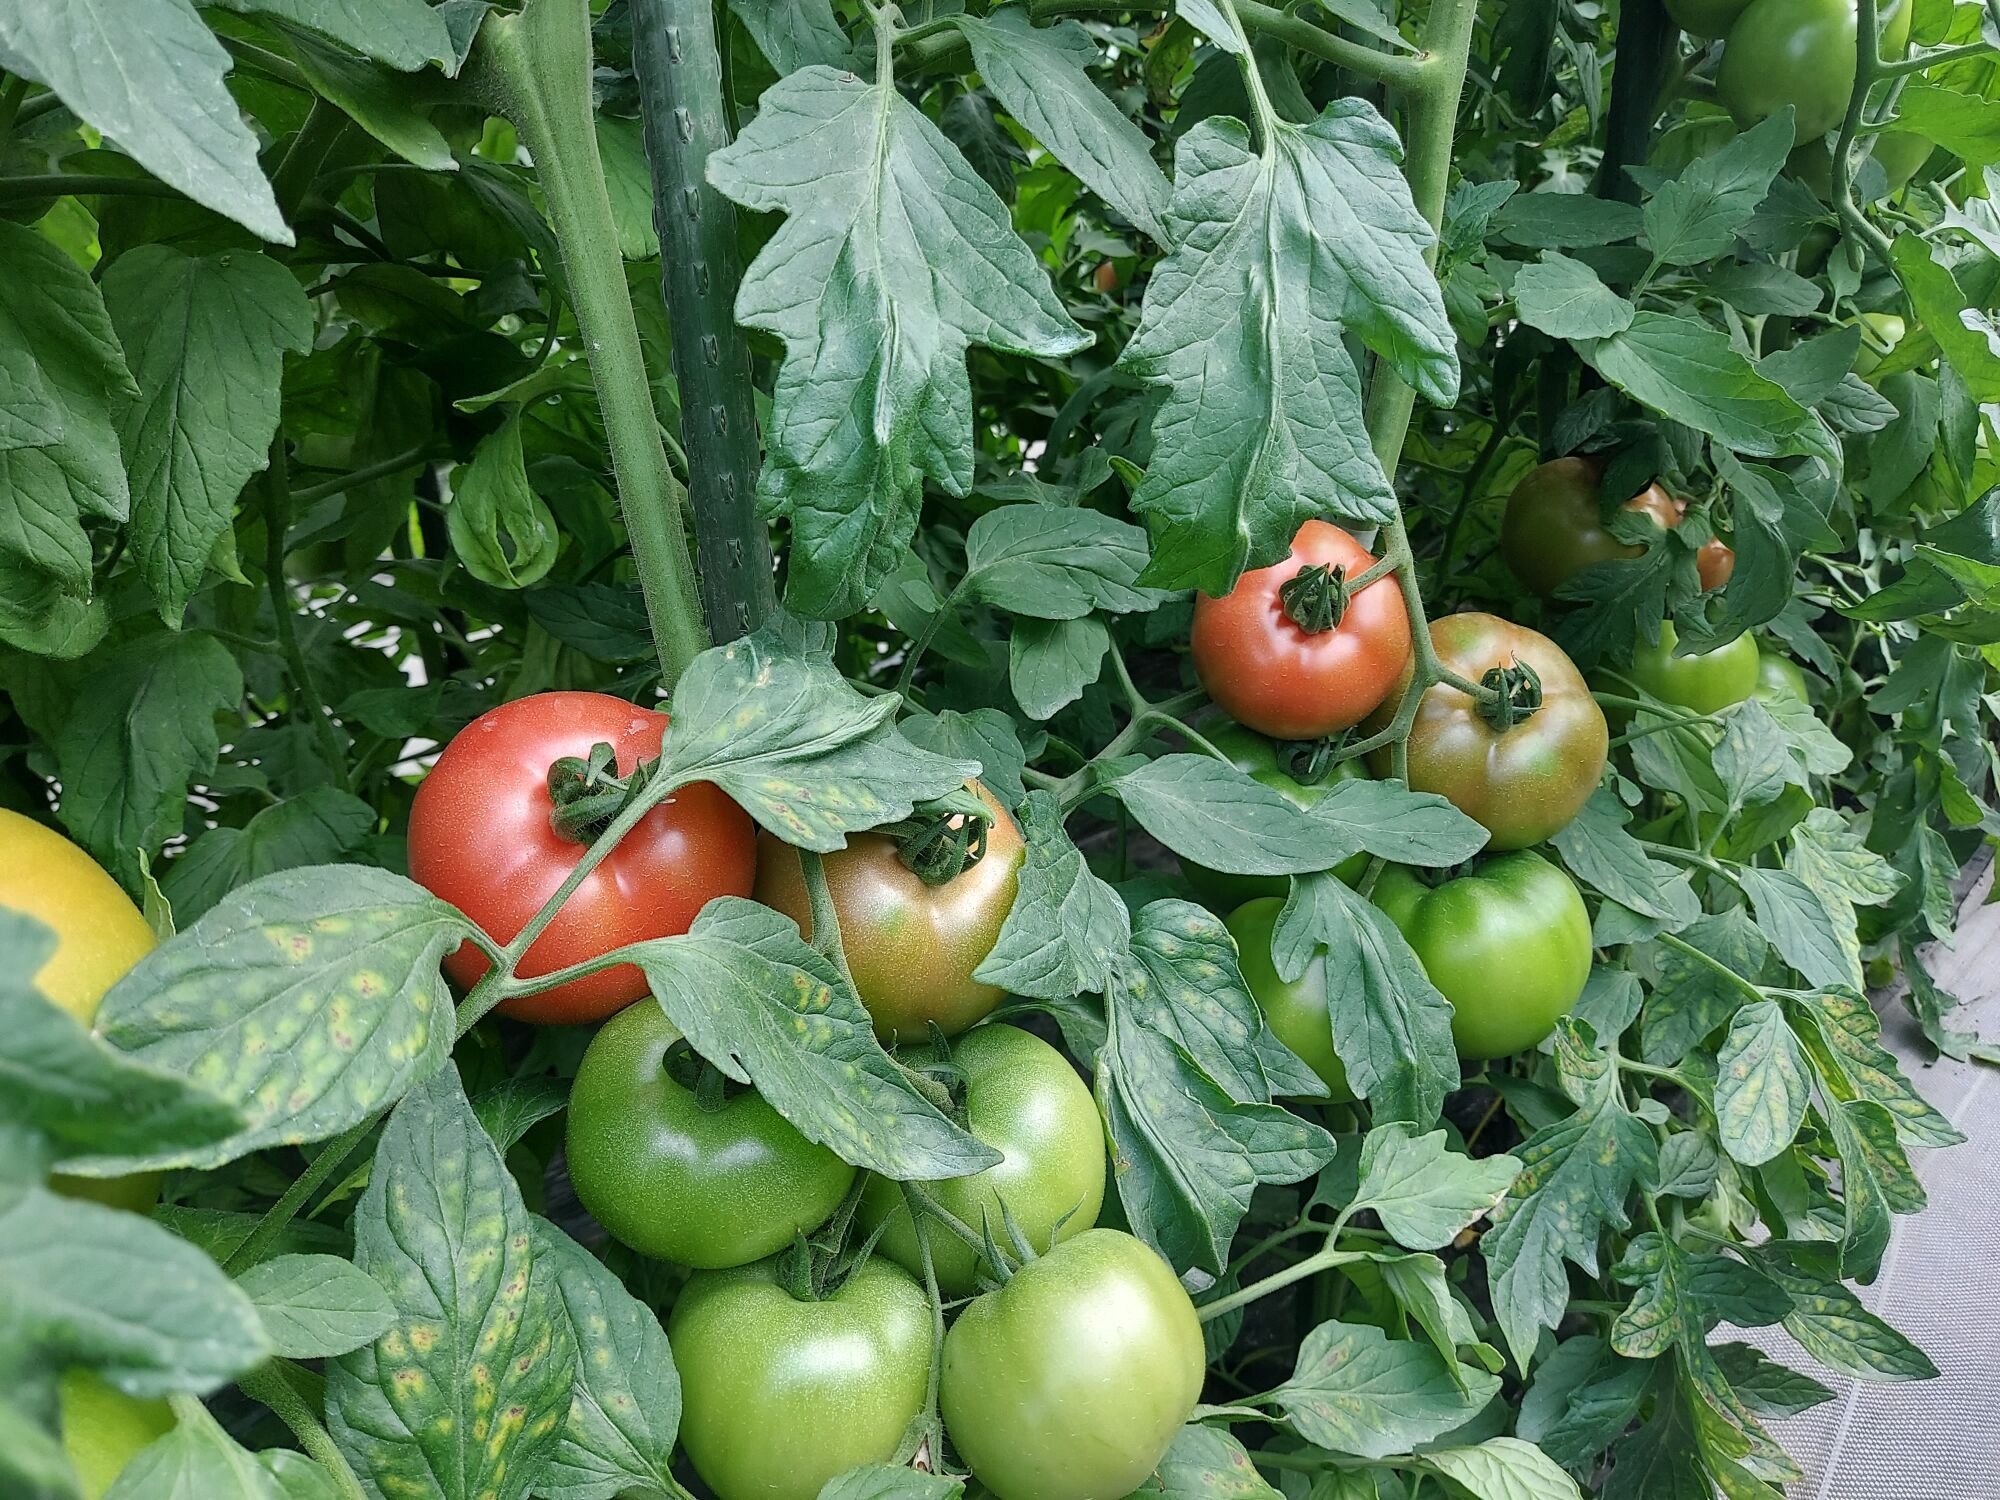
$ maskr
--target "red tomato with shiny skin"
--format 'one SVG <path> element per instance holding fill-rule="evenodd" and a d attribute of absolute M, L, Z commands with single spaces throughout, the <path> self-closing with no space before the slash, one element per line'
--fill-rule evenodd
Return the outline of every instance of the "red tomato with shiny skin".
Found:
<path fill-rule="evenodd" d="M 1388 574 L 1351 597 L 1340 620 L 1330 629 L 1310 633 L 1293 620 L 1279 591 L 1303 569 L 1319 565 L 1337 566 L 1352 580 L 1378 561 L 1341 527 L 1310 519 L 1299 528 L 1288 557 L 1271 566 L 1245 572 L 1230 593 L 1218 599 L 1197 593 L 1191 640 L 1193 660 L 1203 687 L 1236 721 L 1279 740 L 1316 740 L 1361 722 L 1395 686 L 1410 657 L 1411 639 L 1404 600 L 1397 578 Z"/>
<path fill-rule="evenodd" d="M 409 826 L 409 874 L 503 944 L 514 938 L 574 869 L 586 846 L 559 837 L 550 822 L 549 767 L 563 756 L 586 756 L 597 742 L 611 744 L 621 776 L 659 752 L 669 716 L 609 695 L 567 690 L 538 694 L 506 704 L 473 721 L 450 742 L 416 793 Z M 576 889 L 518 966 L 523 978 L 547 974 L 633 942 L 684 933 L 710 898 L 751 895 L 755 873 L 755 832 L 750 818 L 716 786 L 699 782 L 680 789 L 643 819 Z M 648 993 L 642 972 L 634 965 L 620 965 L 499 1007 L 504 1014 L 537 1024 L 599 1021 Z M 468 942 L 445 960 L 446 975 L 462 986 L 472 986 L 490 967 L 485 955 Z"/>

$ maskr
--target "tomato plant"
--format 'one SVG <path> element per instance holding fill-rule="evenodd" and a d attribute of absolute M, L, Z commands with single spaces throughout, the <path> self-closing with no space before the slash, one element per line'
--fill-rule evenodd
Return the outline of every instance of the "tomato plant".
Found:
<path fill-rule="evenodd" d="M 1088 1090 L 1062 1053 L 1027 1032 L 1002 1023 L 976 1028 L 942 1059 L 934 1054 L 908 1053 L 911 1065 L 936 1067 L 942 1077 L 957 1069 L 967 1131 L 1002 1155 L 1003 1161 L 974 1176 L 943 1180 L 928 1187 L 942 1207 L 965 1224 L 1011 1239 L 1010 1222 L 1039 1253 L 1095 1224 L 1105 1193 L 1105 1155 L 1100 1124 Z M 862 1227 L 888 1222 L 880 1243 L 882 1253 L 921 1276 L 924 1258 L 910 1213 L 893 1181 L 874 1177 L 860 1202 Z M 938 1285 L 948 1296 L 966 1296 L 976 1290 L 981 1261 L 971 1246 L 933 1237 L 930 1255 Z"/>
<path fill-rule="evenodd" d="M 1248 570 L 1224 596 L 1197 595 L 1190 644 L 1195 671 L 1211 696 L 1238 721 L 1256 731 L 1282 740 L 1313 740 L 1359 724 L 1387 695 L 1409 657 L 1409 624 L 1399 584 L 1386 574 L 1348 593 L 1378 561 L 1346 532 L 1323 521 L 1307 520 L 1293 539 L 1288 556 L 1268 567 Z"/>
<path fill-rule="evenodd" d="M 1966 894 L 2000 832 L 1993 740 L 2000 695 L 2000 250 L 1992 9 L 1966 0 L 1431 0 L 1415 6 L 877 0 L 228 0 L 0 3 L 0 764 L 0 1265 L 0 1495 L 166 1495 L 953 1500 L 1239 1496 L 1636 1500 L 1874 1482 L 1862 1446 L 1829 1457 L 1806 1410 L 1852 1381 L 1957 1380 L 1855 1289 L 1912 1273 L 1897 1226 L 1950 1191 L 1925 1165 L 1981 1125 L 1929 1102 L 1993 1055 L 1951 990 L 1990 917 Z M 1897 1451 L 1900 1479 L 1945 1494 L 1988 1459 L 1973 1417 Z"/>
<path fill-rule="evenodd" d="M 860 834 L 822 861 L 857 993 L 884 1039 L 922 1040 L 933 1022 L 949 1035 L 963 1031 L 989 1013 L 1006 992 L 975 977 L 979 965 L 988 957 L 1014 900 L 1025 846 L 1010 813 L 983 787 L 977 793 L 990 819 L 979 832 L 975 859 L 960 867 L 924 868 L 923 860 L 954 851 L 937 847 L 940 836 L 965 825 L 964 815 L 898 835 Z M 757 899 L 793 918 L 810 940 L 815 930 L 798 856 L 768 834 L 763 840 Z"/>
<path fill-rule="evenodd" d="M 1093 1229 L 1016 1271 L 1006 1285 L 977 1299 L 954 1324 L 945 1341 L 940 1402 L 946 1429 L 976 1477 L 1001 1500 L 1092 1500 L 1131 1493 L 1157 1465 L 1200 1394 L 1205 1354 L 1194 1306 L 1165 1263 L 1140 1241 L 1114 1230 Z"/>
<path fill-rule="evenodd" d="M 593 824 L 557 827 L 551 772 L 560 760 L 585 756 L 597 742 L 612 746 L 617 774 L 629 776 L 644 757 L 657 755 L 667 718 L 608 695 L 564 692 L 522 698 L 486 713 L 451 740 L 411 803 L 408 861 L 412 877 L 468 915 L 494 942 L 510 943 L 573 873 Z M 696 783 L 652 810 L 601 866 L 589 872 L 524 955 L 517 972 L 532 977 L 579 965 L 631 942 L 683 933 L 704 904 L 717 894 L 749 895 L 756 865 L 750 820 L 715 787 Z M 503 1005 L 521 1020 L 575 1022 L 602 1019 L 646 993 L 644 978 L 634 967 L 619 964 Z M 479 947 L 467 942 L 445 960 L 447 971 L 460 986 L 472 987 L 491 965 Z"/>
<path fill-rule="evenodd" d="M 1432 622 L 1432 644 L 1440 662 L 1467 685 L 1506 678 L 1510 700 L 1488 700 L 1444 681 L 1422 691 L 1408 735 L 1408 783 L 1413 790 L 1439 792 L 1489 830 L 1493 849 L 1517 849 L 1540 842 L 1565 828 L 1594 790 L 1604 769 L 1608 736 L 1604 715 L 1574 664 L 1553 640 L 1484 613 L 1465 613 Z M 1528 708 L 1520 722 L 1507 722 Z"/>
<path fill-rule="evenodd" d="M 641 1003 L 618 1013 L 595 1034 L 577 1070 L 568 1105 L 566 1156 L 570 1179 L 583 1206 L 620 1241 L 649 1256 L 700 1268 L 727 1268 L 768 1256 L 828 1219 L 845 1198 L 855 1170 L 831 1151 L 809 1142 L 753 1090 L 727 1097 L 719 1073 L 703 1084 L 700 1058 L 679 1044 L 682 1036 L 657 1006 Z"/>
<path fill-rule="evenodd" d="M 1374 898 L 1403 932 L 1429 978 L 1453 1005 L 1452 1032 L 1461 1057 L 1483 1060 L 1518 1052 L 1543 1040 L 1580 997 L 1591 966 L 1591 927 L 1582 896 L 1568 875 L 1529 849 L 1496 857 L 1470 872 L 1427 888 L 1411 871 L 1391 866 L 1377 887 Z"/>
<path fill-rule="evenodd" d="M 922 1290 L 907 1274 L 885 1261 L 874 1260 L 824 1299 L 801 1298 L 779 1283 L 771 1262 L 696 1275 L 677 1299 L 667 1332 L 682 1383 L 682 1439 L 697 1471 L 720 1500 L 813 1500 L 827 1481 L 859 1464 L 887 1459 L 924 1403 L 931 1358 L 931 1316 Z"/>

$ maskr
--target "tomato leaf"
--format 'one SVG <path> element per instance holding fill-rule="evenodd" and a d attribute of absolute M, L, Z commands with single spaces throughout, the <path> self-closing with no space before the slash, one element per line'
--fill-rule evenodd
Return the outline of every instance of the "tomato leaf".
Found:
<path fill-rule="evenodd" d="M 925 1472 L 905 1466 L 877 1463 L 857 1467 L 833 1478 L 821 1490 L 816 1500 L 950 1500 L 963 1493 L 963 1482 L 952 1477 Z"/>
<path fill-rule="evenodd" d="M 1098 610 L 1121 613 L 1153 609 L 1166 597 L 1158 590 L 1136 586 L 1148 558 L 1145 530 L 1094 510 L 1027 503 L 1004 506 L 978 517 L 966 535 L 967 570 L 961 587 L 967 594 L 1017 614 L 1045 620 L 1070 620 Z"/>
<path fill-rule="evenodd" d="M 1060 808 L 1051 792 L 1029 791 L 1019 809 L 1026 851 L 1014 901 L 993 949 L 975 971 L 975 978 L 1025 996 L 1059 1002 L 1081 993 L 1104 994 L 1132 939 L 1130 915 L 1115 891 L 1092 872 L 1064 829 Z"/>
<path fill-rule="evenodd" d="M 1514 1437 L 1493 1437 L 1473 1447 L 1431 1448 L 1424 1453 L 1420 1462 L 1425 1469 L 1463 1488 L 1479 1500 L 1580 1500 L 1581 1493 L 1573 1477 L 1533 1444 Z"/>
<path fill-rule="evenodd" d="M 237 1109 L 181 1075 L 153 1067 L 108 1046 L 35 988 L 34 977 L 55 954 L 55 937 L 31 918 L 0 908 L 0 1118 L 46 1138 L 50 1154 L 59 1161 L 97 1154 L 200 1148 L 235 1134 L 245 1122 Z"/>
<path fill-rule="evenodd" d="M 195 257 L 166 245 L 143 245 L 115 259 L 102 277 L 103 297 L 139 391 L 138 400 L 119 403 L 119 431 L 132 483 L 132 539 L 140 570 L 166 623 L 178 627 L 187 601 L 200 585 L 218 540 L 230 527 L 235 503 L 247 480 L 268 466 L 271 438 L 278 425 L 284 356 L 306 352 L 313 338 L 313 312 L 293 274 L 270 257 L 237 249 Z"/>
<path fill-rule="evenodd" d="M 1806 1059 L 1779 1006 L 1772 1000 L 1759 1000 L 1738 1010 L 1717 1059 L 1718 1079 L 1714 1090 L 1718 1138 L 1733 1159 L 1753 1167 L 1767 1162 L 1791 1145 L 1804 1121 L 1809 1095 Z"/>
<path fill-rule="evenodd" d="M 467 937 L 470 926 L 455 910 L 401 876 L 358 866 L 322 866 L 276 874 L 241 888 L 140 962 L 106 997 L 98 1020 L 107 1041 L 149 1064 L 183 1073 L 240 1107 L 249 1124 L 224 1140 L 199 1148 L 155 1149 L 95 1164 L 103 1169 L 221 1164 L 267 1146 L 324 1140 L 368 1118 L 436 1071 L 448 1058 L 454 1034 L 452 1005 L 438 964 Z"/>
<path fill-rule="evenodd" d="M 1620 332 L 1630 325 L 1636 311 L 1627 300 L 1608 289 L 1589 266 L 1552 251 L 1544 251 L 1539 262 L 1521 266 L 1515 274 L 1512 293 L 1521 321 L 1556 338 L 1596 338 Z"/>
<path fill-rule="evenodd" d="M 983 708 L 965 712 L 948 709 L 932 714 L 916 710 L 899 721 L 903 735 L 914 745 L 950 759 L 976 761 L 980 767 L 978 778 L 1010 809 L 1019 807 L 1027 792 L 1021 775 L 1028 758 L 1011 718 L 999 709 Z"/>
<path fill-rule="evenodd" d="M 289 245 L 294 242 L 257 160 L 257 140 L 223 82 L 232 58 L 185 0 L 140 0 L 127 6 L 72 5 L 63 0 L 26 0 L 0 10 L 0 50 L 25 64 L 28 73 L 47 84 L 79 118 L 112 139 L 161 180 L 269 240 Z M 104 67 L 97 60 L 116 56 L 118 67 Z"/>
<path fill-rule="evenodd" d="M 9 1342 L 57 1366 L 85 1365 L 133 1396 L 161 1396 L 178 1390 L 206 1394 L 269 1358 L 272 1348 L 252 1304 L 207 1255 L 139 1215 L 55 1194 L 37 1185 L 0 1185 L 0 1323 L 7 1327 Z"/>
<path fill-rule="evenodd" d="M 1328 873 L 1297 877 L 1273 932 L 1273 959 L 1280 975 L 1291 981 L 1304 973 L 1316 950 L 1323 948 L 1333 1043 L 1355 1094 L 1369 1101 L 1375 1121 L 1403 1120 L 1422 1127 L 1437 1121 L 1445 1094 L 1458 1085 L 1460 1073 L 1450 1029 L 1452 1006 L 1429 980 L 1405 938 L 1384 913 Z"/>
<path fill-rule="evenodd" d="M 687 935 L 641 943 L 624 950 L 643 971 L 664 1010 L 696 1050 L 732 1078 L 751 1084 L 808 1139 L 826 1144 L 844 1159 L 897 1180 L 929 1180 L 967 1175 L 996 1164 L 1000 1156 L 938 1113 L 876 1042 L 871 1018 L 832 963 L 804 941 L 790 919 L 746 899 L 719 896 L 705 907 Z"/>
<path fill-rule="evenodd" d="M 105 1492 L 105 1500 L 151 1500 L 155 1497 L 201 1496 L 215 1500 L 282 1500 L 283 1492 L 269 1470 L 239 1444 L 205 1411 L 177 1416 L 175 1427 L 134 1455 Z"/>
<path fill-rule="evenodd" d="M 259 810 L 241 828 L 217 827 L 202 834 L 169 866 L 163 889 L 180 926 L 191 924 L 236 888 L 272 873 L 303 866 L 335 863 L 358 854 L 376 827 L 377 813 L 359 798 L 323 785 Z"/>
<path fill-rule="evenodd" d="M 1152 1001 L 1146 1012 L 1160 1031 L 1182 1047 L 1201 1069 L 1234 1099 L 1265 1104 L 1279 1097 L 1324 1097 L 1326 1085 L 1272 1033 L 1238 969 L 1235 942 L 1222 921 L 1200 906 L 1179 899 L 1152 902 L 1140 912 L 1121 976 L 1125 988 Z"/>
<path fill-rule="evenodd" d="M 729 9 L 746 28 L 759 49 L 781 77 L 810 65 L 846 66 L 853 51 L 834 14 L 829 0 L 729 0 Z"/>
<path fill-rule="evenodd" d="M 1650 1064 L 1678 1064 L 1702 1040 L 1731 1018 L 1744 1002 L 1745 991 L 1702 960 L 1662 946 L 1652 951 L 1652 983 L 1643 1015 L 1641 1056 Z M 1721 915 L 1702 917 L 1681 930 L 1679 939 L 1753 983 L 1762 973 L 1770 947 L 1742 909 L 1734 909 Z"/>
<path fill-rule="evenodd" d="M 1045 28 L 1032 25 L 1027 8 L 1007 6 L 985 18 L 963 15 L 950 18 L 969 44 L 979 75 L 1015 119 L 1086 185 L 1157 242 L 1170 240 L 1164 222 L 1171 188 L 1152 158 L 1149 141 L 1084 70 L 1099 58 L 1098 43 L 1079 22 L 1070 19 Z"/>
<path fill-rule="evenodd" d="M 1008 681 L 1020 710 L 1033 720 L 1046 720 L 1081 697 L 1101 675 L 1103 660 L 1112 645 L 1105 622 L 1092 615 L 1083 618 L 1047 620 L 1030 617 L 1015 619 L 1009 642 Z"/>
<path fill-rule="evenodd" d="M 1864 1382 L 1897 1382 L 1934 1379 L 1939 1371 L 1927 1355 L 1861 1303 L 1858 1297 L 1831 1275 L 1818 1274 L 1810 1257 L 1826 1248 L 1773 1241 L 1757 1249 L 1751 1258 L 1792 1296 L 1794 1310 L 1783 1319 L 1783 1326 L 1815 1360 L 1834 1371 Z"/>
<path fill-rule="evenodd" d="M 893 723 L 899 701 L 893 694 L 867 698 L 848 685 L 814 644 L 819 637 L 785 621 L 753 636 L 704 652 L 690 665 L 676 689 L 659 767 L 676 785 L 708 780 L 720 786 L 762 825 L 794 845 L 823 852 L 843 847 L 845 834 L 907 817 L 916 803 L 944 795 L 978 774 L 978 763 L 936 755 L 905 740 Z"/>
<path fill-rule="evenodd" d="M 1678 892 L 1672 867 L 1652 859 L 1626 829 L 1630 816 L 1611 791 L 1600 785 L 1574 820 L 1551 838 L 1569 871 L 1585 884 L 1626 907 L 1658 921 L 1664 931 L 1677 932 L 1699 915 L 1699 907 L 1674 899 Z"/>
<path fill-rule="evenodd" d="M 1648 1125 L 1625 1107 L 1615 1063 L 1606 1053 L 1587 1050 L 1572 1022 L 1561 1022 L 1558 1031 L 1572 1092 L 1580 1107 L 1567 1118 L 1534 1133 L 1516 1152 L 1523 1168 L 1497 1209 L 1482 1244 L 1491 1275 L 1495 1313 L 1516 1362 L 1524 1369 L 1530 1364 L 1541 1329 L 1554 1327 L 1570 1299 L 1565 1259 L 1593 1275 L 1598 1272 L 1600 1235 L 1607 1228 L 1622 1229 L 1630 1222 L 1626 1202 L 1634 1182 L 1656 1176 L 1657 1144 Z"/>
<path fill-rule="evenodd" d="M 1459 1232 L 1492 1210 L 1521 1171 L 1521 1162 L 1505 1154 L 1476 1159 L 1449 1151 L 1442 1129 L 1419 1136 L 1406 1122 L 1389 1122 L 1370 1131 L 1362 1144 L 1359 1187 L 1348 1211 L 1373 1210 L 1396 1243 L 1412 1249 L 1438 1249 L 1450 1244 Z"/>
<path fill-rule="evenodd" d="M 1789 115 L 1781 112 L 1734 137 L 1717 152 L 1695 158 L 1675 179 L 1662 185 L 1644 205 L 1645 233 L 1653 255 L 1663 265 L 1690 266 L 1716 258 L 1731 249 L 1738 232 L 1762 203 L 1793 145 L 1793 129 Z"/>
<path fill-rule="evenodd" d="M 80 685 L 73 707 L 63 722 L 55 746 L 64 786 L 61 817 L 78 840 L 130 887 L 137 887 L 139 850 L 156 857 L 166 840 L 181 831 L 189 783 L 215 769 L 220 743 L 215 716 L 237 709 L 243 690 L 241 671 L 227 650 L 212 635 L 159 633 L 146 635 L 107 653 Z"/>
<path fill-rule="evenodd" d="M 791 518 L 796 538 L 786 600 L 802 613 L 831 618 L 861 607 L 892 569 L 914 530 L 925 478 L 962 497 L 972 484 L 972 401 L 965 359 L 970 346 L 1048 357 L 1070 354 L 1091 342 L 1057 300 L 1033 254 L 1015 233 L 1004 205 L 932 123 L 886 79 L 871 83 L 823 65 L 791 73 L 763 95 L 755 118 L 733 144 L 708 158 L 708 181 L 743 208 L 787 214 L 786 222 L 746 271 L 736 305 L 740 323 L 777 334 L 788 348 L 777 378 L 759 497 L 767 510 Z"/>
<path fill-rule="evenodd" d="M 1113 790 L 1140 825 L 1171 849 L 1212 869 L 1239 874 L 1279 875 L 1324 871 L 1355 853 L 1359 842 L 1334 819 L 1311 817 L 1284 796 L 1230 764 L 1206 754 L 1163 755 L 1128 772 L 1113 782 Z"/>
<path fill-rule="evenodd" d="M 1270 1396 L 1306 1441 L 1335 1453 L 1377 1459 L 1404 1452 L 1438 1437 L 1465 1422 L 1499 1390 L 1499 1376 L 1482 1371 L 1465 1371 L 1463 1388 L 1453 1379 L 1445 1358 L 1430 1344 L 1391 1340 L 1378 1328 L 1331 1321 L 1319 1325 L 1304 1337 L 1293 1375 Z"/>
<path fill-rule="evenodd" d="M 1259 1183 L 1291 1183 L 1310 1177 L 1332 1159 L 1336 1147 L 1325 1131 L 1275 1104 L 1237 1101 L 1205 1073 L 1174 1035 L 1174 1018 L 1160 1014 L 1167 1001 L 1141 988 L 1129 993 L 1115 985 L 1107 1000 L 1110 1029 L 1099 1055 L 1094 1088 L 1114 1146 L 1114 1182 L 1132 1229 L 1178 1269 L 1197 1267 L 1219 1276 L 1227 1262 L 1229 1245 Z"/>
<path fill-rule="evenodd" d="M 573 1388 L 575 1348 L 558 1302 L 554 1269 L 535 1250 L 532 1224 L 517 1186 L 466 1101 L 455 1066 L 446 1065 L 404 1098 L 388 1119 L 356 1217 L 356 1263 L 389 1293 L 396 1321 L 375 1340 L 333 1361 L 327 1369 L 327 1425 L 341 1451 L 378 1493 L 436 1496 L 444 1500 L 520 1500 L 540 1481 L 560 1439 Z"/>
<path fill-rule="evenodd" d="M 1862 982 L 1853 908 L 1841 902 L 1842 910 L 1831 909 L 1808 884 L 1790 872 L 1746 865 L 1737 868 L 1735 875 L 1756 913 L 1759 925 L 1781 957 L 1811 985 L 1861 987 Z"/>
<path fill-rule="evenodd" d="M 1155 1469 L 1128 1500 L 1281 1500 L 1280 1493 L 1263 1478 L 1241 1443 L 1228 1433 L 1207 1425 L 1191 1424 L 1180 1429 Z"/>
<path fill-rule="evenodd" d="M 1458 389 L 1456 346 L 1435 276 L 1422 258 L 1436 236 L 1414 206 L 1396 163 L 1399 142 L 1373 106 L 1345 98 L 1305 126 L 1280 122 L 1263 155 L 1252 151 L 1246 126 L 1229 118 L 1203 120 L 1179 141 L 1168 227 L 1173 250 L 1158 264 L 1146 289 L 1140 326 L 1120 358 L 1120 368 L 1167 393 L 1153 426 L 1155 450 L 1131 505 L 1145 516 L 1155 546 L 1145 583 L 1225 594 L 1245 568 L 1267 565 L 1281 556 L 1302 521 L 1330 510 L 1361 522 L 1386 520 L 1394 497 L 1362 429 L 1360 377 L 1340 335 L 1351 331 L 1431 401 L 1448 405 Z"/>
<path fill-rule="evenodd" d="M 247 1268 L 238 1278 L 238 1284 L 253 1303 L 278 1356 L 295 1359 L 325 1358 L 344 1354 L 381 1336 L 396 1318 L 388 1296 L 374 1280 L 343 1258 L 319 1254 L 282 1255 Z"/>
<path fill-rule="evenodd" d="M 1722 332 L 1692 317 L 1641 310 L 1628 328 L 1605 339 L 1578 342 L 1579 353 L 1607 380 L 1659 414 L 1710 435 L 1738 453 L 1761 456 L 1824 453 L 1828 438 L 1813 416 L 1776 383 L 1756 371 Z"/>
<path fill-rule="evenodd" d="M 531 585 L 550 571 L 561 545 L 552 514 L 528 483 L 518 419 L 512 419 L 480 442 L 470 463 L 454 473 L 452 500 L 446 514 L 452 550 L 474 578 L 495 588 L 518 589 Z"/>
<path fill-rule="evenodd" d="M 628 1490 L 674 1494 L 671 1461 L 681 1413 L 680 1383 L 673 1356 L 658 1317 L 591 1253 L 543 1219 L 532 1220 L 536 1259 L 551 1266 L 558 1300 L 579 1354 L 566 1423 L 535 1494 L 553 1500 L 604 1500 Z"/>
<path fill-rule="evenodd" d="M 1412 792 L 1395 780 L 1354 779 L 1331 784 L 1308 811 L 1308 817 L 1329 824 L 1363 851 L 1398 864 L 1438 867 L 1462 863 L 1483 848 L 1489 837 L 1486 830 L 1438 793 Z"/>

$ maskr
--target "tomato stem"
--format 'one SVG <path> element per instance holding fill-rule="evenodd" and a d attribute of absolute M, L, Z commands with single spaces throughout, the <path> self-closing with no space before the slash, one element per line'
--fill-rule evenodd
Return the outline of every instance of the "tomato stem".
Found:
<path fill-rule="evenodd" d="M 307 1454 L 324 1469 L 342 1500 L 365 1500 L 365 1493 L 354 1471 L 311 1406 L 286 1376 L 283 1362 L 273 1360 L 259 1366 L 235 1382 L 243 1394 L 264 1405 L 284 1423 Z"/>
<path fill-rule="evenodd" d="M 301 602 L 293 596 L 285 565 L 294 507 L 286 464 L 286 444 L 282 423 L 273 434 L 263 486 L 266 538 L 266 586 L 272 602 L 276 638 L 290 681 L 295 715 L 306 719 L 311 726 L 323 760 L 343 791 L 354 790 L 347 755 L 296 634 L 295 617 Z"/>
<path fill-rule="evenodd" d="M 1366 1252 L 1335 1249 L 1337 1227 L 1327 1234 L 1326 1243 L 1319 1251 L 1233 1293 L 1199 1307 L 1196 1314 L 1203 1323 L 1211 1322 L 1229 1312 L 1316 1275 L 1321 1271 L 1367 1258 Z"/>
<path fill-rule="evenodd" d="M 812 944 L 816 951 L 833 962 L 850 992 L 855 989 L 852 973 L 845 955 L 838 914 L 830 892 L 821 857 L 816 851 L 800 848 L 797 852 L 812 919 Z"/>

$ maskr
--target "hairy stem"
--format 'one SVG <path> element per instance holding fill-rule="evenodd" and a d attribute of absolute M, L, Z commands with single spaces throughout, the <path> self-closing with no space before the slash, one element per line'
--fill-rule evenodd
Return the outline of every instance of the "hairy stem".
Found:
<path fill-rule="evenodd" d="M 276 1362 L 267 1362 L 237 1380 L 238 1389 L 273 1412 L 290 1430 L 306 1453 L 326 1471 L 342 1500 L 365 1500 L 365 1490 L 318 1416 Z"/>
<path fill-rule="evenodd" d="M 274 614 L 277 643 L 286 664 L 295 710 L 309 721 L 328 771 L 345 791 L 353 789 L 346 751 L 316 684 L 312 670 L 297 638 L 294 616 L 296 604 L 284 568 L 293 509 L 286 463 L 284 434 L 281 426 L 273 437 L 263 486 L 266 535 L 266 583 Z"/>
<path fill-rule="evenodd" d="M 667 688 L 708 643 L 682 515 L 684 492 L 672 473 L 654 409 L 591 116 L 590 12 L 585 0 L 533 0 L 519 14 L 490 14 L 480 30 L 472 59 L 473 71 L 496 109 L 512 121 L 533 158 L 568 275 L 571 298 L 599 399 L 622 511 Z"/>

